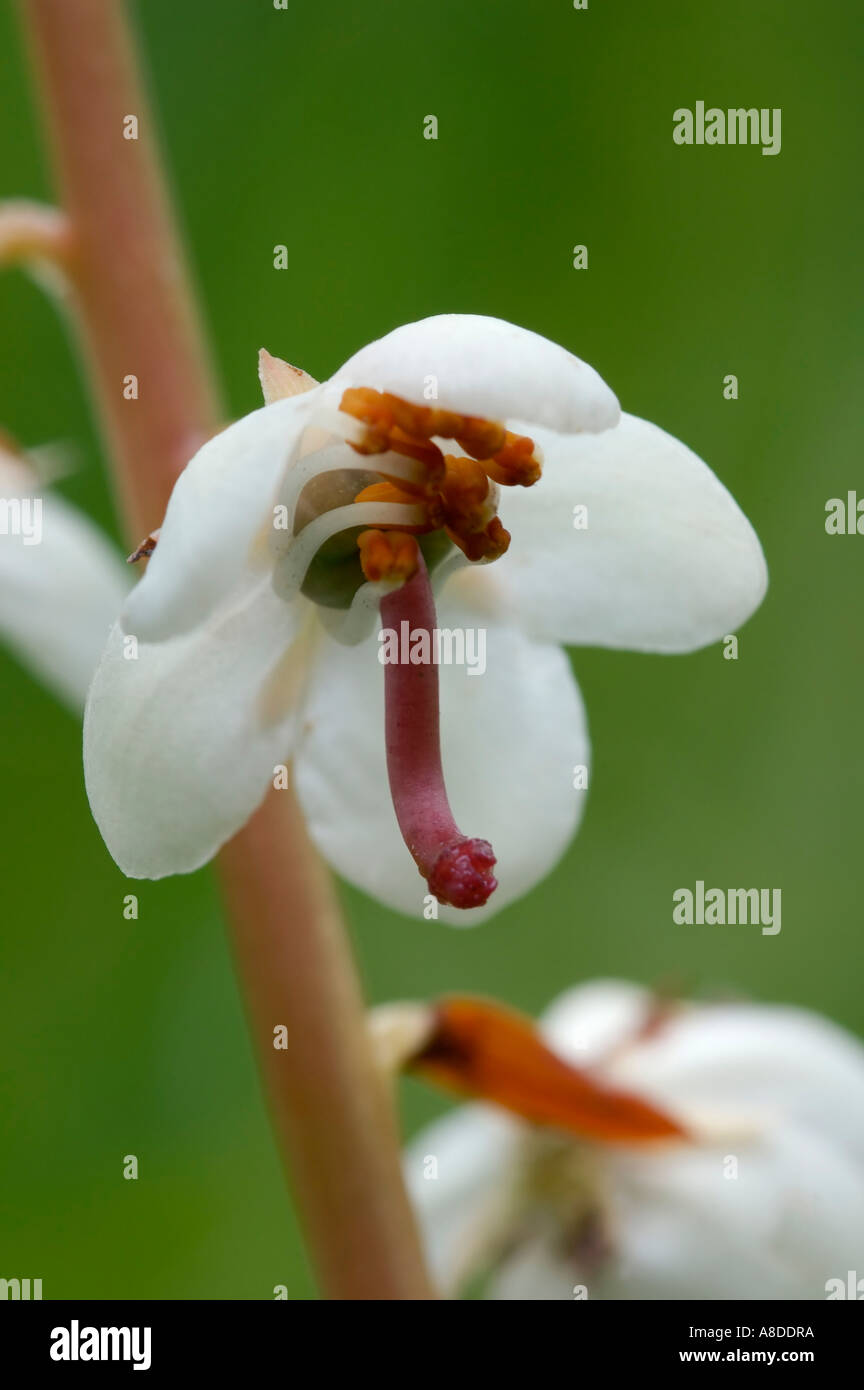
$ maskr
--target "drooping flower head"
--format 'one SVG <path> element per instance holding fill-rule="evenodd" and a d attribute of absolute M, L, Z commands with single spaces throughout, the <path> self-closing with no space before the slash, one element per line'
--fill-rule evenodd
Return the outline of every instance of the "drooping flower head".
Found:
<path fill-rule="evenodd" d="M 127 874 L 149 877 L 196 868 L 240 826 L 260 801 L 276 766 L 293 755 L 297 788 L 314 836 L 338 869 L 379 897 L 417 914 L 427 892 L 475 917 L 499 881 L 496 904 L 517 896 L 552 866 L 572 833 L 582 809 L 571 771 L 588 760 L 579 693 L 555 640 L 587 640 L 679 651 L 717 638 L 748 616 L 764 591 L 764 563 L 753 532 L 725 490 L 693 455 L 654 427 L 621 415 L 616 399 L 591 367 L 542 337 L 494 319 L 448 314 L 403 327 L 357 353 L 322 386 L 264 354 L 261 377 L 269 403 L 200 449 L 177 483 L 145 576 L 133 593 L 94 682 L 84 735 L 90 802 L 110 849 Z M 490 657 L 482 680 L 428 659 L 436 624 L 454 630 L 483 629 Z M 409 636 L 409 654 L 382 665 L 371 643 L 379 626 Z M 576 503 L 589 509 L 592 529 L 577 534 L 572 519 Z M 513 813 L 530 774 L 530 819 Z M 423 878 L 411 878 L 406 850 L 394 853 L 397 828 Z"/>
<path fill-rule="evenodd" d="M 826 1020 L 800 1009 L 740 1003 L 693 1004 L 664 1000 L 624 982 L 599 982 L 572 990 L 555 1002 L 535 1032 L 528 1021 L 487 1000 L 446 1000 L 425 1013 L 425 1027 L 415 1023 L 400 1058 L 427 1079 L 484 1102 L 460 1108 L 420 1133 L 406 1154 L 406 1176 L 421 1219 L 431 1263 L 443 1291 L 452 1294 L 484 1272 L 489 1296 L 508 1300 L 631 1299 L 820 1299 L 855 1264 L 864 1236 L 864 1050 L 859 1042 Z"/>

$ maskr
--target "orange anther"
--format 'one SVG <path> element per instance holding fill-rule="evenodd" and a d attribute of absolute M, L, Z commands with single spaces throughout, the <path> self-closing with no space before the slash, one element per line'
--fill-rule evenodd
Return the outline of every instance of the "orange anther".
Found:
<path fill-rule="evenodd" d="M 383 394 L 371 388 L 349 388 L 344 391 L 340 406 L 341 410 L 368 425 L 389 431 L 393 423 L 392 414 L 386 404 L 386 400 Z"/>
<path fill-rule="evenodd" d="M 489 498 L 490 486 L 489 479 L 481 463 L 469 458 L 457 458 L 447 455 L 445 459 L 446 471 L 442 489 L 445 516 L 447 525 L 465 534 L 482 530 L 490 520 Z"/>
<path fill-rule="evenodd" d="M 500 520 L 496 515 L 483 531 L 465 534 L 447 527 L 447 533 L 454 542 L 463 552 L 469 561 L 491 561 L 497 559 L 506 552 L 510 545 L 511 535 L 503 526 Z"/>
<path fill-rule="evenodd" d="M 497 422 L 427 406 L 419 406 L 389 393 L 378 392 L 370 388 L 349 388 L 343 394 L 340 408 L 369 427 L 372 437 L 376 439 L 396 428 L 416 439 L 430 439 L 434 436 L 457 440 L 467 454 L 475 458 L 490 458 L 504 448 L 508 438 L 506 428 Z"/>
<path fill-rule="evenodd" d="M 406 480 L 387 474 L 385 461 L 378 472 L 385 481 L 362 490 L 356 501 L 420 505 L 425 519 L 422 525 L 399 527 L 403 533 L 417 533 L 444 528 L 450 538 L 471 561 L 496 559 L 508 549 L 510 536 L 494 513 L 494 499 L 490 494 L 490 480 L 507 485 L 530 486 L 540 476 L 541 466 L 532 439 L 510 433 L 502 423 L 414 404 L 397 396 L 370 388 L 357 387 L 344 390 L 340 408 L 367 427 L 362 440 L 351 442 L 358 454 L 381 454 L 392 451 L 426 466 L 419 478 Z M 437 438 L 454 439 L 467 457 L 444 456 L 432 439 Z M 368 562 L 377 572 L 384 564 L 377 550 Z M 382 533 L 391 529 L 384 523 L 379 524 Z"/>
<path fill-rule="evenodd" d="M 427 488 L 438 488 L 444 473 L 444 459 L 440 449 L 428 440 L 417 440 L 395 425 L 389 437 L 389 449 L 405 457 L 412 458 L 427 465 Z M 385 464 L 381 471 L 387 469 Z"/>
<path fill-rule="evenodd" d="M 478 417 L 463 417 L 458 433 L 454 436 L 462 449 L 473 458 L 483 460 L 491 457 L 504 447 L 508 433 L 504 426 L 494 421 L 488 421 Z"/>
<path fill-rule="evenodd" d="M 504 446 L 496 452 L 494 457 L 484 460 L 484 466 L 489 475 L 498 483 L 509 486 L 517 485 L 527 487 L 533 485 L 541 475 L 541 463 L 534 455 L 534 443 L 530 438 L 516 435 L 507 431 Z"/>
<path fill-rule="evenodd" d="M 444 512 L 440 498 L 436 495 L 427 497 L 414 490 L 413 485 L 400 482 L 383 481 L 368 486 L 361 490 L 354 499 L 356 503 L 376 502 L 421 508 L 425 519 L 419 525 L 406 526 L 401 522 L 393 529 L 384 521 L 378 522 L 378 529 L 407 531 L 415 534 L 437 529 L 444 524 Z"/>
<path fill-rule="evenodd" d="M 549 1047 L 531 1020 L 494 1001 L 468 996 L 445 997 L 438 1005 L 436 1026 L 432 1036 L 415 1057 L 410 1068 L 447 1089 L 504 1107 L 536 1125 L 549 1126 L 600 1142 L 633 1144 L 686 1139 L 685 1130 L 673 1115 L 636 1094 L 620 1088 L 588 1068 L 577 1067 L 563 1060 Z"/>
<path fill-rule="evenodd" d="M 371 582 L 378 582 L 382 580 L 408 580 L 416 573 L 419 561 L 419 552 L 417 544 L 412 535 L 399 531 L 368 530 L 359 534 L 357 542 L 360 554 L 361 568 L 366 579 Z"/>
<path fill-rule="evenodd" d="M 388 504 L 409 505 L 416 505 L 416 495 L 413 490 L 398 483 L 386 480 L 371 484 L 362 489 L 355 497 L 356 503 L 379 502 Z"/>
<path fill-rule="evenodd" d="M 385 394 L 384 400 L 396 425 L 408 434 L 428 439 L 434 436 L 445 438 L 456 438 L 458 432 L 471 418 L 432 407 L 418 406 L 393 395 Z"/>
<path fill-rule="evenodd" d="M 382 394 L 370 388 L 348 388 L 343 394 L 339 408 L 368 427 L 362 442 L 352 442 L 352 449 L 361 454 L 373 454 L 387 451 L 390 446 L 390 435 L 393 425 L 392 415 L 387 407 Z"/>

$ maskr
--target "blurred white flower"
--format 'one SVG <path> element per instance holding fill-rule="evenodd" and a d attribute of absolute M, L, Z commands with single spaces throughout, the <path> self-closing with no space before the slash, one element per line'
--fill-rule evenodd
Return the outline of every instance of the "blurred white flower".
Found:
<path fill-rule="evenodd" d="M 441 911 L 446 920 L 472 921 L 522 895 L 553 867 L 577 827 L 584 797 L 572 774 L 590 758 L 582 702 L 560 643 L 588 643 L 665 652 L 693 650 L 737 628 L 762 600 L 767 577 L 759 540 L 727 491 L 694 454 L 655 426 L 625 415 L 594 370 L 552 342 L 496 319 L 446 314 L 402 327 L 357 353 L 323 386 L 263 354 L 262 380 L 269 403 L 213 439 L 194 457 L 175 487 L 153 556 L 106 650 L 91 692 L 85 730 L 85 768 L 90 802 L 108 848 L 126 875 L 159 877 L 200 867 L 247 820 L 288 758 L 313 838 L 338 872 L 380 900 L 412 915 L 422 913 L 424 888 L 468 911 Z M 381 666 L 374 629 L 411 619 L 411 630 L 436 622 L 426 571 L 438 598 L 440 628 L 486 631 L 487 674 L 473 680 L 462 666 Z M 125 659 L 123 633 L 138 638 L 137 660 Z M 586 508 L 587 530 L 573 527 L 576 508 Z M 438 678 L 444 779 L 438 754 Z"/>
<path fill-rule="evenodd" d="M 608 981 L 577 988 L 555 1002 L 541 1028 L 553 1052 L 600 1083 L 640 1096 L 680 1123 L 691 1137 L 638 1145 L 577 1138 L 528 1124 L 503 1110 L 480 1104 L 464 1107 L 420 1133 L 406 1156 L 406 1174 L 421 1220 L 434 1273 L 445 1291 L 454 1294 L 471 1274 L 489 1273 L 488 1297 L 513 1300 L 622 1299 L 825 1299 L 827 1282 L 860 1267 L 864 1238 L 864 1050 L 858 1041 L 821 1017 L 795 1008 L 734 1003 L 680 1006 L 652 1017 L 652 997 L 636 986 Z"/>
<path fill-rule="evenodd" d="M 82 706 L 108 632 L 117 617 L 129 589 L 129 573 L 115 548 L 87 517 L 41 481 L 34 467 L 9 444 L 0 440 L 0 638 L 51 689 L 75 709 Z"/>

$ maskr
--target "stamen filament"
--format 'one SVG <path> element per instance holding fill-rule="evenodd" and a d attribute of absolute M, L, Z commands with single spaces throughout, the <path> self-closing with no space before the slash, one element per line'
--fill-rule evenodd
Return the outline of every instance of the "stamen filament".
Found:
<path fill-rule="evenodd" d="M 396 663 L 385 665 L 387 767 L 391 793 L 401 834 L 432 894 L 443 904 L 467 909 L 484 904 L 498 884 L 491 871 L 496 861 L 491 845 L 486 840 L 466 838 L 455 822 L 447 797 L 441 764 L 438 671 L 434 661 L 426 664 Z M 418 571 L 402 587 L 381 599 L 382 627 L 398 631 L 406 620 L 411 632 L 427 631 L 431 652 L 436 616 L 430 580 L 422 554 L 418 554 Z"/>
<path fill-rule="evenodd" d="M 329 472 L 351 470 L 361 473 L 373 473 L 385 479 L 405 482 L 422 488 L 426 478 L 426 471 L 423 465 L 390 451 L 375 457 L 373 465 L 367 457 L 342 449 L 335 453 L 330 445 L 296 461 L 286 475 L 286 487 L 279 501 L 286 507 L 285 530 L 293 533 L 298 504 L 304 487 L 313 479 Z"/>
<path fill-rule="evenodd" d="M 381 503 L 352 503 L 322 513 L 307 524 L 292 540 L 280 561 L 280 590 L 284 593 L 300 589 L 310 565 L 321 546 L 338 533 L 356 527 L 372 527 L 385 524 L 399 527 L 424 526 L 425 513 L 422 507 Z"/>

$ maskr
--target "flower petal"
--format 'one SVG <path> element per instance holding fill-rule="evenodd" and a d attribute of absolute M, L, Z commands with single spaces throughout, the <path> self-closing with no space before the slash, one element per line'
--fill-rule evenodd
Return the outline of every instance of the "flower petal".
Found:
<path fill-rule="evenodd" d="M 764 556 L 753 528 L 723 485 L 691 450 L 655 425 L 625 414 L 616 428 L 601 435 L 569 438 L 534 432 L 545 458 L 543 478 L 531 489 L 505 489 L 500 508 L 502 520 L 513 536 L 509 552 L 490 568 L 502 611 L 515 613 L 533 636 L 569 643 L 662 652 L 692 651 L 735 631 L 758 608 L 768 583 Z M 576 529 L 574 507 L 587 507 L 587 529 Z M 462 585 L 468 581 L 460 575 L 451 582 Z"/>
<path fill-rule="evenodd" d="M 864 1185 L 861 1181 L 864 1050 L 856 1040 L 824 1019 L 797 1009 L 743 1005 L 683 1005 L 647 1030 L 642 1027 L 653 1006 L 650 992 L 610 980 L 581 987 L 559 998 L 543 1018 L 545 1035 L 568 1060 L 594 1061 L 603 1076 L 684 1112 L 716 1103 L 731 1114 L 759 1107 L 761 1127 L 717 1143 L 668 1144 L 656 1149 L 611 1145 L 594 1150 L 603 1163 L 603 1238 L 581 1244 L 549 1189 L 532 1183 L 548 1158 L 548 1137 L 526 1128 L 521 1190 L 480 1143 L 468 1151 L 469 1189 L 436 1206 L 428 1199 L 427 1239 L 434 1244 L 434 1221 L 442 1221 L 448 1251 L 458 1247 L 459 1228 L 472 1232 L 471 1194 L 489 1203 L 522 1190 L 523 1198 L 498 1230 L 507 1253 L 495 1273 L 489 1296 L 517 1300 L 570 1300 L 575 1284 L 585 1284 L 591 1299 L 819 1299 L 856 1264 L 864 1235 Z M 415 1144 L 434 1151 L 423 1135 Z"/>
<path fill-rule="evenodd" d="M 611 1248 L 580 1257 L 578 1242 L 547 1213 L 533 1213 L 538 1230 L 523 1215 L 523 1229 L 492 1280 L 488 1297 L 513 1301 L 559 1301 L 572 1299 L 575 1285 L 584 1285 L 591 1300 L 824 1299 L 827 1281 L 855 1268 L 864 1235 L 864 1197 L 859 1168 L 820 1135 L 788 1125 L 735 1152 L 682 1145 L 657 1151 L 608 1150 L 605 1169 L 606 1225 Z M 474 1189 L 490 1201 L 493 1188 L 502 1181 L 487 1157 L 485 1189 L 481 1173 L 474 1173 Z M 455 1220 L 456 1206 L 441 1216 Z M 457 1238 L 449 1232 L 450 1248 Z M 463 1223 L 470 1219 L 463 1206 Z"/>
<path fill-rule="evenodd" d="M 365 347 L 348 360 L 331 379 L 331 385 L 369 387 L 394 394 L 413 403 L 500 421 L 516 416 L 560 432 L 605 430 L 616 424 L 620 411 L 616 398 L 592 367 L 551 341 L 531 331 L 496 318 L 477 315 L 444 314 L 403 325 Z"/>
<path fill-rule="evenodd" d="M 272 561 L 260 535 L 270 520 L 280 483 L 318 398 L 317 389 L 255 410 L 206 443 L 186 466 L 172 492 L 156 549 L 141 580 L 128 600 L 123 619 L 123 628 L 145 642 L 160 641 L 191 630 L 222 605 L 241 601 L 250 584 L 254 584 Z"/>
<path fill-rule="evenodd" d="M 557 997 L 542 1016 L 541 1029 L 544 1038 L 565 1061 L 577 1066 L 584 1066 L 603 1061 L 609 1054 L 633 1040 L 649 1013 L 652 997 L 646 989 L 626 981 L 600 980 L 577 986 Z"/>
<path fill-rule="evenodd" d="M 441 723 L 444 774 L 453 813 L 464 834 L 490 839 L 497 856 L 498 887 L 486 907 L 463 911 L 441 907 L 440 919 L 461 926 L 472 925 L 525 893 L 552 869 L 577 828 L 585 793 L 573 789 L 573 768 L 588 763 L 588 743 L 582 702 L 565 655 L 557 647 L 529 641 L 512 628 L 486 626 L 487 668 L 483 675 L 470 675 L 464 666 L 440 665 Z M 297 789 L 313 837 L 326 858 L 343 876 L 374 897 L 409 915 L 422 916 L 427 889 L 400 836 L 388 789 L 384 733 L 384 674 L 375 640 L 348 649 L 322 638 L 310 680 L 296 765 Z M 439 616 L 440 628 L 465 627 L 469 613 L 447 607 Z M 531 787 L 530 815 L 525 810 L 525 787 Z"/>
<path fill-rule="evenodd" d="M 490 1282 L 486 1297 L 495 1301 L 573 1301 L 576 1284 L 587 1284 L 564 1245 L 546 1233 L 526 1237 L 516 1243 L 496 1269 Z"/>
<path fill-rule="evenodd" d="M 127 659 L 123 650 L 135 650 L 115 626 L 89 693 L 84 726 L 85 778 L 92 811 L 111 854 L 128 877 L 152 878 L 192 871 L 205 862 L 241 826 L 263 798 L 275 768 L 289 756 L 293 729 L 292 652 L 285 654 L 298 626 L 298 612 L 275 597 L 266 578 L 244 606 L 218 617 L 191 634 L 162 643 L 137 645 L 137 658 Z"/>
<path fill-rule="evenodd" d="M 59 494 L 34 489 L 34 480 L 28 469 L 1 465 L 0 490 L 6 503 L 24 503 L 28 525 L 36 522 L 35 504 L 41 505 L 41 540 L 29 544 L 24 534 L 0 534 L 0 634 L 32 670 L 73 707 L 81 707 L 109 629 L 117 617 L 129 588 L 129 576 L 120 556 L 99 529 Z"/>
<path fill-rule="evenodd" d="M 605 1073 L 620 1083 L 637 1088 L 642 1095 L 673 1106 L 678 1114 L 705 1107 L 706 1101 L 727 1113 L 742 1112 L 750 1116 L 783 1117 L 820 1133 L 864 1163 L 864 1048 L 859 1041 L 829 1021 L 802 1009 L 734 1003 L 688 1007 L 631 1049 L 622 1051 Z"/>
<path fill-rule="evenodd" d="M 760 1142 L 735 1146 L 730 1150 L 680 1147 L 661 1154 L 609 1153 L 607 1173 L 616 1254 L 589 1282 L 592 1296 L 615 1299 L 824 1299 L 827 1281 L 855 1267 L 864 1237 L 864 1194 L 860 1166 L 822 1134 L 788 1123 L 765 1134 Z"/>
<path fill-rule="evenodd" d="M 609 1082 L 628 1087 L 682 1117 L 715 1115 L 730 1131 L 722 1149 L 697 1143 L 636 1152 L 622 1147 L 606 1149 L 606 1168 L 616 1255 L 591 1285 L 591 1296 L 614 1298 L 824 1298 L 826 1279 L 844 1275 L 864 1237 L 864 1050 L 858 1040 L 820 1016 L 795 1008 L 736 1003 L 683 1005 L 644 1033 L 641 1029 L 653 1005 L 650 993 L 628 984 L 607 982 L 577 988 L 558 999 L 544 1017 L 544 1033 L 567 1060 L 595 1060 Z"/>
<path fill-rule="evenodd" d="M 507 1233 L 513 1187 L 518 1182 L 522 1141 L 519 1123 L 491 1106 L 471 1105 L 462 1107 L 423 1129 L 408 1146 L 403 1162 L 406 1184 L 417 1214 L 433 1279 L 446 1295 L 452 1295 Z"/>
<path fill-rule="evenodd" d="M 629 982 L 599 981 L 576 987 L 557 998 L 543 1016 L 543 1035 L 560 1056 L 573 1064 L 598 1063 L 604 1078 L 684 1115 L 705 1112 L 709 1105 L 721 1116 L 772 1122 L 779 1117 L 819 1131 L 864 1162 L 864 1048 L 857 1038 L 813 1012 L 791 1007 L 740 1002 L 673 1005 L 665 1016 L 655 1014 L 652 993 Z M 643 1026 L 654 1014 L 655 1022 L 646 1032 Z"/>

